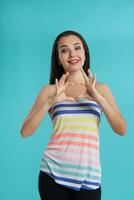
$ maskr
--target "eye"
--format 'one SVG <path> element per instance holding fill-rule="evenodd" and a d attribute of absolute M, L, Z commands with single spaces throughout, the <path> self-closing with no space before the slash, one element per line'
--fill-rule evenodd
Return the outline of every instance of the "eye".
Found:
<path fill-rule="evenodd" d="M 67 49 L 63 49 L 62 48 L 61 53 L 65 53 L 69 50 Z"/>
<path fill-rule="evenodd" d="M 80 46 L 76 46 L 75 49 L 76 50 L 80 50 L 82 48 Z"/>

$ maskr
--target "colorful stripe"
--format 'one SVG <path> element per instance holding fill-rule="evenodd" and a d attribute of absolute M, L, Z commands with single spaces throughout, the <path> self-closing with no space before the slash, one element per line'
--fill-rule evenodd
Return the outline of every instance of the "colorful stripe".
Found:
<path fill-rule="evenodd" d="M 53 126 L 53 132 L 49 142 L 47 148 L 44 153 L 42 160 L 40 169 L 45 172 L 49 175 L 54 178 L 57 183 L 76 190 L 80 190 L 81 188 L 89 190 L 98 188 L 101 184 L 101 170 L 99 150 L 99 124 L 102 112 L 100 106 L 96 102 L 85 99 L 79 99 L 78 101 L 74 102 L 65 101 L 60 103 L 55 104 L 50 111 L 50 115 L 52 120 Z"/>

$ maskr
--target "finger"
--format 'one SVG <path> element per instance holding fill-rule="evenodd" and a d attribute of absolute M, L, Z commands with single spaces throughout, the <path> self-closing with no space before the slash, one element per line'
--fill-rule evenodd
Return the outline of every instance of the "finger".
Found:
<path fill-rule="evenodd" d="M 93 76 L 91 72 L 89 68 L 88 70 L 90 78 L 91 77 L 93 77 Z"/>
<path fill-rule="evenodd" d="M 60 87 L 63 83 L 65 78 L 65 74 L 63 74 L 59 81 L 59 82 Z"/>
<path fill-rule="evenodd" d="M 69 74 L 69 72 L 65 73 L 67 74 L 63 74 L 60 80 L 60 86 L 65 83 L 65 81 L 67 77 Z"/>
<path fill-rule="evenodd" d="M 90 100 L 92 99 L 92 96 L 86 93 L 85 95 L 85 99 L 86 98 Z"/>
<path fill-rule="evenodd" d="M 90 80 L 92 80 L 90 82 L 92 83 L 93 76 L 90 70 L 91 69 L 88 69 L 89 79 Z"/>
<path fill-rule="evenodd" d="M 93 78 L 92 85 L 95 86 L 96 82 L 96 73 Z"/>
<path fill-rule="evenodd" d="M 62 83 L 65 83 L 65 81 L 69 74 L 69 73 L 68 71 L 65 75 L 64 82 Z"/>
<path fill-rule="evenodd" d="M 66 75 L 66 78 L 69 74 L 69 73 L 68 71 L 65 75 Z"/>
<path fill-rule="evenodd" d="M 65 81 L 67 77 L 69 74 L 69 73 L 68 71 L 65 75 L 63 80 L 63 84 L 65 84 Z"/>
<path fill-rule="evenodd" d="M 84 95 L 80 95 L 76 98 L 78 99 L 79 98 L 84 98 L 86 96 Z"/>
<path fill-rule="evenodd" d="M 66 82 L 65 85 L 66 88 L 68 85 L 75 86 L 75 84 L 71 82 Z"/>
<path fill-rule="evenodd" d="M 56 93 L 58 90 L 59 85 L 58 87 L 58 81 L 56 77 L 55 81 L 56 89 Z"/>
<path fill-rule="evenodd" d="M 77 81 L 74 83 L 79 84 L 85 85 L 85 81 Z"/>
<path fill-rule="evenodd" d="M 76 101 L 75 98 L 71 97 L 66 97 L 66 100 L 73 101 L 73 102 Z"/>
<path fill-rule="evenodd" d="M 95 82 L 96 80 L 95 74 L 93 77 L 93 75 L 90 70 L 91 69 L 88 69 L 89 75 L 89 79 L 91 84 L 93 84 L 94 80 L 95 77 Z"/>
<path fill-rule="evenodd" d="M 57 77 L 56 79 L 56 84 L 57 90 L 59 87 L 59 83 Z"/>
<path fill-rule="evenodd" d="M 81 70 L 81 71 L 86 82 L 88 82 L 89 81 L 88 77 L 84 71 L 82 67 Z"/>

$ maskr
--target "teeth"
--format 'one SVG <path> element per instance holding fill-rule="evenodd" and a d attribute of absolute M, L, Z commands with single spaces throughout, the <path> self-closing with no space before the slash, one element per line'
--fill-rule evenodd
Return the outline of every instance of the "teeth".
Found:
<path fill-rule="evenodd" d="M 72 63 L 76 63 L 80 60 L 75 60 L 73 61 L 73 60 L 68 62 Z"/>

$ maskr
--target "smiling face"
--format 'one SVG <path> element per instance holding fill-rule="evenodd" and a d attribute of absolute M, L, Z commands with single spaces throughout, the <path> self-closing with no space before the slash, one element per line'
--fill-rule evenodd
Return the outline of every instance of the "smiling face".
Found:
<path fill-rule="evenodd" d="M 69 71 L 70 72 L 75 71 L 81 69 L 84 64 L 85 60 L 85 51 L 83 45 L 81 41 L 77 36 L 73 35 L 67 35 L 69 36 L 64 36 L 59 39 L 58 44 L 58 56 L 59 64 L 63 64 L 62 65 L 64 68 L 65 72 Z"/>

